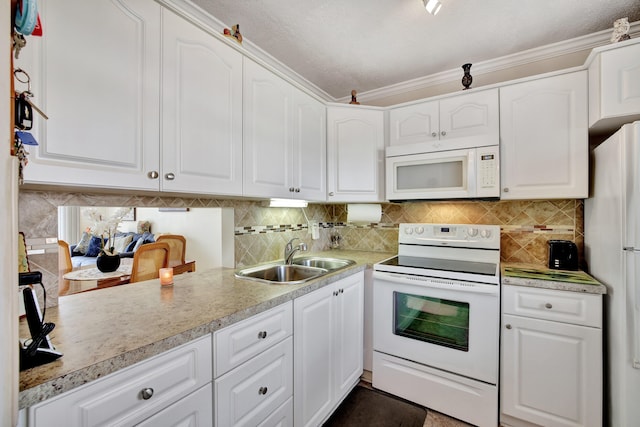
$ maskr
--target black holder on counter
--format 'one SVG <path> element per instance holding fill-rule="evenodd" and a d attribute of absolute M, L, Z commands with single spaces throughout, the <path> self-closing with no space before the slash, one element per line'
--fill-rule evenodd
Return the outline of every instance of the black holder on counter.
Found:
<path fill-rule="evenodd" d="M 63 355 L 61 352 L 57 351 L 51 342 L 48 334 L 55 328 L 55 324 L 51 323 L 45 323 L 43 314 L 41 313 L 37 298 L 31 287 L 26 287 L 23 291 L 23 296 L 27 321 L 32 340 L 27 344 L 20 343 L 20 370 L 24 370 L 56 360 Z M 27 272 L 23 273 L 19 273 L 19 286 L 25 286 L 33 284 L 39 284 L 44 288 L 42 284 L 42 274 L 39 272 Z"/>

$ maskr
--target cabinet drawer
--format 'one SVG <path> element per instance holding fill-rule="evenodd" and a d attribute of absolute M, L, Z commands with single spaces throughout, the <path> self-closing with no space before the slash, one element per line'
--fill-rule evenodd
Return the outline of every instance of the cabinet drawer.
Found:
<path fill-rule="evenodd" d="M 265 419 L 292 396 L 293 390 L 293 338 L 289 337 L 237 368 L 215 380 L 215 412 L 216 426 L 220 427 L 235 426 L 254 426 Z"/>
<path fill-rule="evenodd" d="M 288 302 L 279 306 L 220 330 L 214 333 L 214 379 L 236 367 L 292 334 L 292 302 Z"/>
<path fill-rule="evenodd" d="M 270 414 L 267 418 L 258 425 L 258 427 L 293 427 L 293 397 L 291 397 L 275 411 Z"/>
<path fill-rule="evenodd" d="M 63 425 L 68 427 L 83 426 L 115 426 L 132 425 L 143 420 L 165 408 L 211 381 L 211 335 L 207 335 L 194 341 L 139 363 L 29 408 L 29 426 Z M 144 399 L 142 395 L 145 389 L 153 393 L 150 398 Z"/>
<path fill-rule="evenodd" d="M 212 384 L 210 383 L 189 395 L 141 423 L 136 427 L 154 427 L 158 426 L 171 427 L 200 426 L 213 426 L 213 414 L 212 407 L 213 397 Z"/>
<path fill-rule="evenodd" d="M 515 286 L 502 286 L 503 313 L 586 326 L 602 328 L 602 296 L 598 294 L 593 294 Z"/>

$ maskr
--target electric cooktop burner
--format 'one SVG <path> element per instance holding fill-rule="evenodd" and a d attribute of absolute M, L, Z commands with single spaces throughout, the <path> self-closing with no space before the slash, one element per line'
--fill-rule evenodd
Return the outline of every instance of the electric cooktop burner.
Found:
<path fill-rule="evenodd" d="M 400 255 L 379 263 L 381 265 L 385 265 L 397 267 L 404 267 L 426 269 L 454 272 L 493 276 L 496 274 L 497 266 L 493 263 L 475 262 L 459 260 L 442 259 L 406 256 Z"/>

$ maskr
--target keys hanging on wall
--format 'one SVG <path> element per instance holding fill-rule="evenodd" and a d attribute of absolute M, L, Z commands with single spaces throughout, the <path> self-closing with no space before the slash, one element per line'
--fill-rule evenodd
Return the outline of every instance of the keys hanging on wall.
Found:
<path fill-rule="evenodd" d="M 33 109 L 46 120 L 48 120 L 48 116 L 30 100 L 35 96 L 31 91 L 30 76 L 23 70 L 19 68 L 14 70 L 14 76 L 18 82 L 22 83 L 27 85 L 27 90 L 22 92 L 15 92 L 15 127 L 22 130 L 28 130 L 32 128 L 33 122 Z"/>

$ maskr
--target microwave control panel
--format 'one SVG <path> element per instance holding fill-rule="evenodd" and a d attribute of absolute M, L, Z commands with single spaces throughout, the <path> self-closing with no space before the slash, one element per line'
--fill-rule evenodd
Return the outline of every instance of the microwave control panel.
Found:
<path fill-rule="evenodd" d="M 499 150 L 497 146 L 491 146 L 489 147 L 485 147 L 477 148 L 477 185 L 478 197 L 499 197 Z"/>

